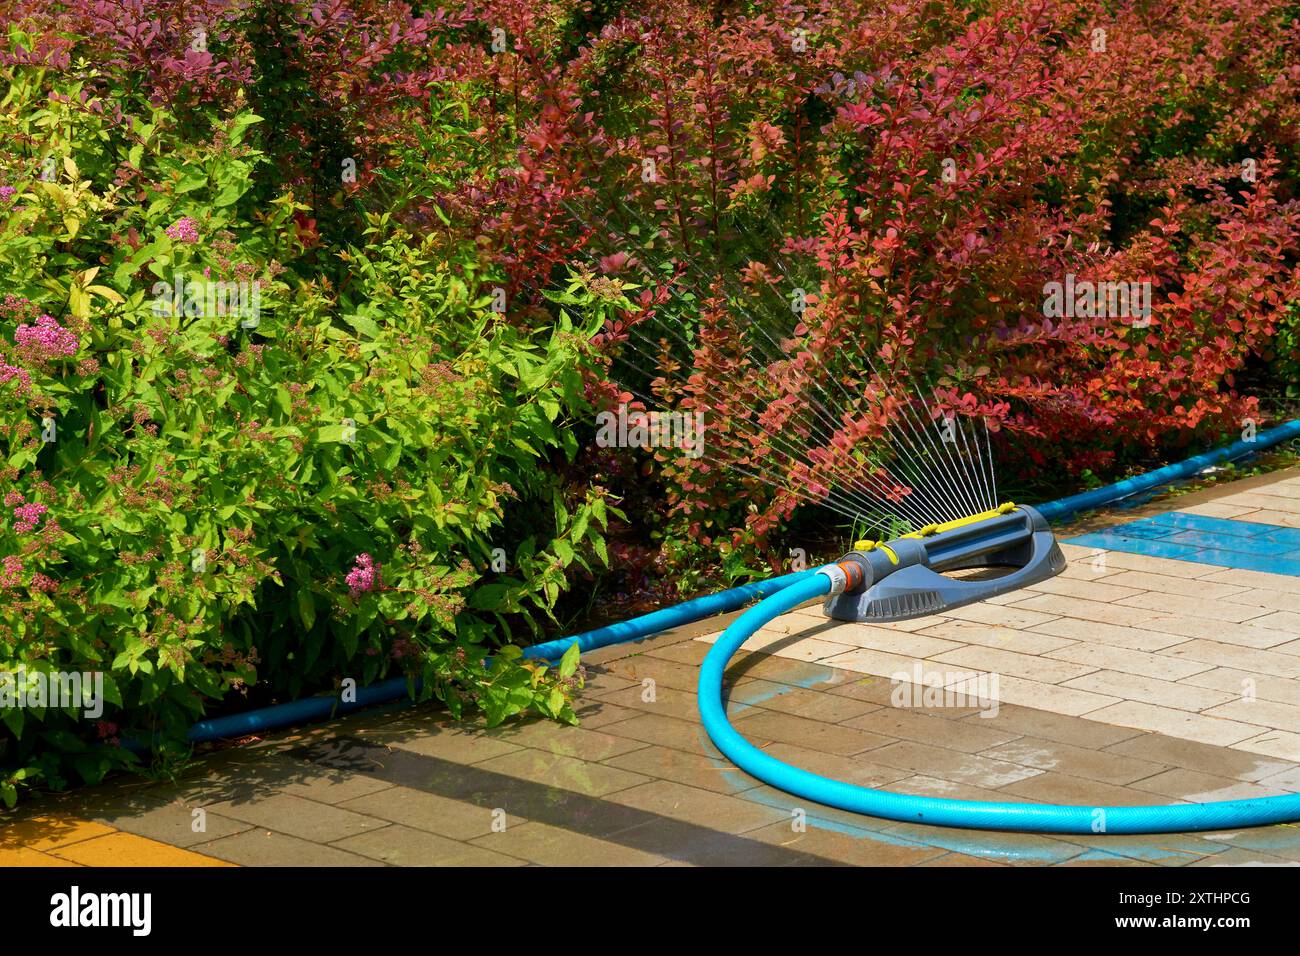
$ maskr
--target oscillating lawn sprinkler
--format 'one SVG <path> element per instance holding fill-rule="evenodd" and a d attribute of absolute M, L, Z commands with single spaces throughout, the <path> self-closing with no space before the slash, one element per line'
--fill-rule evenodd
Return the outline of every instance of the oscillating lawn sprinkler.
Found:
<path fill-rule="evenodd" d="M 1032 507 L 1005 503 L 992 510 L 943 524 L 933 524 L 884 543 L 861 541 L 835 564 L 856 564 L 861 570 L 860 582 L 855 586 L 850 572 L 843 592 L 831 596 L 824 605 L 825 614 L 836 620 L 863 622 L 893 622 L 938 613 L 1032 585 L 1064 571 L 1067 563 L 1045 519 Z M 949 578 L 944 572 L 987 568 L 1010 568 L 1008 572 L 996 577 Z"/>

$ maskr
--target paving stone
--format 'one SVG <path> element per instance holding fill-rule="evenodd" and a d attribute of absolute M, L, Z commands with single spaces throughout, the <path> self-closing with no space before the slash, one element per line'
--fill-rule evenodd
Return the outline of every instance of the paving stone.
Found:
<path fill-rule="evenodd" d="M 1230 623 L 1241 623 L 1260 616 L 1265 613 L 1261 607 L 1233 603 L 1228 599 L 1212 599 L 1150 591 L 1137 594 L 1117 601 L 1119 605 L 1160 612 L 1165 615 L 1200 620 Z"/>
<path fill-rule="evenodd" d="M 226 865 L 220 860 L 202 853 L 173 846 L 131 833 L 117 832 L 50 849 L 50 854 L 83 866 L 100 867 L 205 867 Z"/>
<path fill-rule="evenodd" d="M 1159 616 L 1161 612 L 1054 594 L 1044 594 L 1018 602 L 1010 607 L 1040 612 L 1044 615 L 1075 618 L 1086 621 L 1126 626 L 1136 626 Z M 1027 627 L 1040 627 L 1046 620 L 1027 625 Z"/>
<path fill-rule="evenodd" d="M 347 810 L 283 793 L 276 793 L 247 801 L 232 801 L 216 804 L 207 808 L 208 812 L 242 821 L 266 829 L 319 842 L 326 843 L 385 825 L 385 822 Z"/>
<path fill-rule="evenodd" d="M 966 647 L 956 651 L 948 652 L 935 658 L 937 662 L 1020 678 L 1047 684 L 1059 684 L 1097 669 L 1088 665 L 1077 664 L 987 647 Z"/>
<path fill-rule="evenodd" d="M 1102 749 L 1124 740 L 1128 740 L 1143 735 L 1140 731 L 1076 717 L 1041 711 L 1013 704 L 1003 703 L 995 717 L 965 718 L 969 721 L 977 719 L 1005 732 L 1035 737 L 1088 749 Z"/>
<path fill-rule="evenodd" d="M 1260 728 L 1250 725 L 1221 718 L 1209 717 L 1135 701 L 1126 700 L 1098 709 L 1090 714 L 1090 718 L 1191 740 L 1225 746 L 1256 736 Z"/>
<path fill-rule="evenodd" d="M 21 848 L 40 852 L 63 847 L 113 833 L 113 827 L 103 823 L 57 814 L 47 814 L 41 813 L 17 820 L 8 820 L 0 830 L 0 850 L 15 850 Z"/>
<path fill-rule="evenodd" d="M 475 804 L 404 786 L 391 786 L 383 790 L 345 802 L 340 807 L 360 814 L 401 825 L 406 829 L 416 829 L 441 835 L 456 840 L 465 841 L 491 832 L 492 822 L 491 810 Z"/>
<path fill-rule="evenodd" d="M 600 729 L 607 725 L 636 715 L 637 711 L 596 699 L 580 699 L 575 705 L 575 714 L 579 720 L 579 726 L 585 729 Z"/>
<path fill-rule="evenodd" d="M 710 645 L 693 639 L 689 639 L 680 642 L 650 651 L 648 656 L 669 660 L 690 665 L 699 666 L 710 649 Z"/>
<path fill-rule="evenodd" d="M 299 773 L 279 788 L 281 792 L 314 800 L 321 803 L 337 804 L 385 788 L 388 784 L 360 774 L 324 769 L 304 773 L 301 762 L 297 762 Z M 285 761 L 290 758 L 278 758 Z"/>
<path fill-rule="evenodd" d="M 1180 768 L 1175 768 L 1134 783 L 1133 788 L 1194 803 L 1253 799 L 1284 794 L 1288 791 L 1216 775 Z"/>
<path fill-rule="evenodd" d="M 1285 512 L 1266 509 L 1261 509 L 1250 512 L 1246 520 L 1292 528 L 1300 528 L 1300 515 L 1293 512 Z"/>
<path fill-rule="evenodd" d="M 1295 593 L 1259 588 L 1243 588 L 1231 598 L 1235 603 L 1259 606 L 1274 611 L 1293 612 L 1300 612 L 1300 593 Z M 1264 624 L 1261 620 L 1255 619 L 1252 624 Z M 1297 631 L 1296 626 L 1291 626 L 1289 630 Z"/>
<path fill-rule="evenodd" d="M 1147 867 L 1156 865 L 1147 862 L 1134 859 L 1102 850 L 1090 850 L 1076 857 L 1052 865 L 1063 867 L 1086 867 L 1090 866 L 1105 867 Z"/>
<path fill-rule="evenodd" d="M 635 713 L 655 713 L 683 720 L 698 720 L 698 698 L 694 692 L 656 684 L 651 687 L 636 685 L 606 694 L 601 699 Z M 741 694 L 742 704 L 738 706 L 734 700 L 729 701 L 728 712 L 732 720 L 739 719 L 749 707 L 743 706 L 744 697 L 755 692 L 748 686 L 759 682 L 746 682 L 732 691 L 733 698 L 742 687 L 747 689 Z"/>
<path fill-rule="evenodd" d="M 1044 771 L 1051 771 L 1114 785 L 1126 785 L 1166 770 L 1166 765 L 1113 753 L 1074 746 L 1041 738 L 1022 737 L 981 751 L 982 756 L 1018 764 Z"/>
<path fill-rule="evenodd" d="M 752 650 L 761 650 L 765 653 L 778 657 L 807 662 L 820 661 L 846 652 L 852 649 L 851 644 L 801 636 L 773 636 L 760 631 L 745 645 Z"/>
<path fill-rule="evenodd" d="M 1099 670 L 1087 675 L 1065 682 L 1063 686 L 1112 696 L 1131 701 L 1135 701 L 1192 712 L 1202 712 L 1226 703 L 1232 699 L 1228 693 L 1111 670 Z"/>
<path fill-rule="evenodd" d="M 1221 690 L 1239 698 L 1254 696 L 1264 699 L 1283 703 L 1300 701 L 1300 681 L 1254 674 L 1230 668 L 1214 668 L 1183 679 L 1179 683 Z"/>
<path fill-rule="evenodd" d="M 797 818 L 832 828 L 839 827 L 849 827 L 855 830 L 866 830 L 882 832 L 892 826 L 894 821 L 865 815 L 824 805 L 766 785 L 762 785 L 739 794 L 739 798 L 766 807 L 777 810 L 788 824 Z M 901 784 L 901 781 L 888 783 L 885 789 L 894 790 Z M 893 768 L 883 768 L 890 773 L 907 773 Z M 827 759 L 856 759 L 852 758 L 836 758 L 831 755 L 822 755 Z"/>
<path fill-rule="evenodd" d="M 1289 636 L 1284 632 L 1269 628 L 1255 627 L 1249 623 L 1232 623 L 1212 619 L 1183 616 L 1164 616 L 1144 622 L 1142 627 L 1192 638 L 1199 638 L 1248 648 L 1267 649 L 1287 642 Z"/>
<path fill-rule="evenodd" d="M 1267 675 L 1293 679 L 1300 678 L 1300 658 L 1272 651 L 1256 649 L 1207 640 L 1188 640 L 1162 652 L 1174 657 Z"/>
<path fill-rule="evenodd" d="M 244 866 L 279 867 L 337 867 L 382 866 L 381 862 L 331 846 L 284 834 L 260 829 L 254 829 L 196 846 L 194 851 Z"/>
<path fill-rule="evenodd" d="M 1291 704 L 1261 699 L 1247 700 L 1235 699 L 1203 711 L 1206 716 L 1220 717 L 1291 732 L 1300 732 L 1300 704 Z"/>
<path fill-rule="evenodd" d="M 663 857 L 614 843 L 540 823 L 533 822 L 508 827 L 503 831 L 475 839 L 473 845 L 547 866 L 655 866 L 668 861 Z"/>
<path fill-rule="evenodd" d="M 944 855 L 946 851 L 932 846 L 900 840 L 885 841 L 872 831 L 856 830 L 844 826 L 832 828 L 812 822 L 807 823 L 803 832 L 793 831 L 790 821 L 786 821 L 747 832 L 749 838 L 778 845 L 855 866 L 914 866 Z"/>
<path fill-rule="evenodd" d="M 1113 569 L 1151 572 L 1175 577 L 1194 578 L 1209 578 L 1216 571 L 1228 570 L 1218 566 L 1188 562 L 1174 559 L 1114 551 L 1104 551 L 1104 560 L 1107 567 Z M 1079 557 L 1086 557 L 1089 550 L 1062 543 L 1063 550 L 1068 547 L 1073 553 L 1086 552 Z"/>
<path fill-rule="evenodd" d="M 8 847 L 0 845 L 0 867 L 7 868 L 35 868 L 56 867 L 65 868 L 78 867 L 82 864 L 54 856 L 49 853 L 23 847 Z"/>
<path fill-rule="evenodd" d="M 777 809 L 761 806 L 737 797 L 715 793 L 675 782 L 662 780 L 649 782 L 611 795 L 608 799 L 628 807 L 713 829 L 724 833 L 737 834 L 786 819 L 786 815 Z"/>
<path fill-rule="evenodd" d="M 828 691 L 835 686 L 853 679 L 853 675 L 823 663 L 804 662 L 752 652 L 743 659 L 734 658 L 727 671 L 727 677 L 733 685 L 745 679 L 762 679 L 785 684 Z M 687 689 L 693 691 L 698 683 L 698 669 L 695 669 L 696 680 Z"/>
<path fill-rule="evenodd" d="M 1071 859 L 1085 852 L 1084 847 L 1044 835 L 1040 835 L 934 827 L 913 823 L 896 823 L 885 832 L 979 859 L 1012 865 L 1045 865 Z"/>
<path fill-rule="evenodd" d="M 1273 788 L 1286 792 L 1295 793 L 1300 793 L 1300 767 L 1295 767 L 1289 770 L 1262 778 L 1259 782 L 1262 786 Z"/>
<path fill-rule="evenodd" d="M 1284 575 L 1280 575 L 1246 569 L 1218 569 L 1205 576 L 1205 581 L 1291 593 L 1300 593 L 1300 578 Z"/>
<path fill-rule="evenodd" d="M 1102 602 L 1114 602 L 1143 593 L 1145 589 L 1141 587 L 1125 586 L 1115 583 L 1111 577 L 1101 580 L 1079 580 L 1059 575 L 1037 583 L 1034 590 L 1039 592 Z"/>
<path fill-rule="evenodd" d="M 679 719 L 655 713 L 648 713 L 612 725 L 607 729 L 611 733 L 622 735 L 636 741 L 714 757 L 721 756 L 707 736 L 702 726 L 697 722 Z M 765 742 L 764 738 L 756 738 L 746 730 L 747 740 L 759 747 Z"/>
<path fill-rule="evenodd" d="M 1252 603 L 1241 598 L 1251 590 L 1241 585 L 1212 582 L 1205 578 L 1193 578 L 1177 577 L 1145 571 L 1120 570 L 1105 579 L 1107 583 L 1171 595 L 1179 595 L 1206 600 L 1231 599 L 1245 603 Z"/>
<path fill-rule="evenodd" d="M 848 726 L 829 724 L 781 713 L 770 712 L 756 715 L 746 720 L 740 730 L 748 737 L 751 733 L 768 740 L 795 743 L 806 748 L 832 754 L 849 755 L 860 753 L 890 743 L 892 738 L 879 734 L 864 732 Z"/>
<path fill-rule="evenodd" d="M 948 852 L 944 856 L 919 864 L 922 867 L 959 867 L 963 868 L 976 867 L 986 867 L 1009 866 L 1009 863 L 969 856 L 960 853 Z"/>
<path fill-rule="evenodd" d="M 867 648 L 915 658 L 926 658 L 960 647 L 960 642 L 942 639 L 921 633 L 896 631 L 881 627 L 848 623 L 837 627 L 834 632 L 834 642 L 861 648 Z"/>
<path fill-rule="evenodd" d="M 896 685 L 884 676 L 851 674 L 852 680 L 836 685 L 826 692 L 832 695 L 849 697 L 855 700 L 880 706 L 891 706 Z"/>
<path fill-rule="evenodd" d="M 673 688 L 688 692 L 693 691 L 697 684 L 699 671 L 698 666 L 645 655 L 637 655 L 610 663 L 608 667 L 611 673 L 627 682 L 623 687 L 631 685 L 640 685 L 645 678 L 653 679 L 658 686 Z M 624 689 L 613 686 L 612 690 Z"/>
<path fill-rule="evenodd" d="M 1285 858 L 1252 850 L 1248 851 L 1238 848 L 1234 848 L 1214 856 L 1208 857 L 1188 865 L 1195 868 L 1207 867 L 1227 867 L 1246 866 L 1250 867 L 1267 866 L 1283 866 L 1292 867 L 1300 865 Z"/>
<path fill-rule="evenodd" d="M 1015 738 L 1017 734 L 994 728 L 986 721 L 979 723 L 968 723 L 892 707 L 880 709 L 872 713 L 848 721 L 843 725 L 888 737 L 917 741 L 967 753 L 979 752 Z"/>
<path fill-rule="evenodd" d="M 586 675 L 583 691 L 585 696 L 598 696 L 602 694 L 634 686 L 636 682 L 610 672 L 606 667 L 586 665 Z"/>
<path fill-rule="evenodd" d="M 729 704 L 733 706 L 742 701 L 750 708 L 747 715 L 753 716 L 752 707 L 776 711 L 828 723 L 839 723 L 879 709 L 879 705 L 840 695 L 761 680 L 751 680 L 734 689 L 729 696 Z M 696 712 L 694 716 L 698 717 L 698 702 L 691 700 Z M 734 721 L 737 716 L 731 714 L 729 706 L 729 715 Z"/>
<path fill-rule="evenodd" d="M 609 765 L 640 774 L 649 779 L 663 779 L 721 793 L 736 793 L 759 785 L 759 781 L 753 779 L 726 760 L 659 746 L 649 746 L 606 760 Z"/>
<path fill-rule="evenodd" d="M 1077 644 L 1074 639 L 1057 637 L 1009 628 L 993 626 L 967 621 L 949 621 L 927 629 L 923 634 L 947 639 L 962 644 L 974 644 L 1032 655 L 1039 655 Z"/>
<path fill-rule="evenodd" d="M 1156 805 L 1179 802 L 1163 796 L 1057 772 L 1049 771 L 1033 778 L 1017 782 L 1003 788 L 998 792 L 1014 794 L 1034 802 L 1094 807 Z"/>
<path fill-rule="evenodd" d="M 1246 781 L 1256 781 L 1295 767 L 1291 762 L 1159 734 L 1143 734 L 1110 745 L 1105 748 L 1108 753 L 1119 754 L 1154 763 L 1211 773 Z"/>
<path fill-rule="evenodd" d="M 682 820 L 650 814 L 643 822 L 613 834 L 608 839 L 615 840 L 621 845 L 635 848 L 666 857 L 671 863 L 663 865 L 750 866 L 817 865 L 824 863 L 822 859 L 792 848 L 762 842 Z"/>
<path fill-rule="evenodd" d="M 597 761 L 634 749 L 638 746 L 624 738 L 600 731 L 570 726 L 554 721 L 537 719 L 513 724 L 507 728 L 499 728 L 489 732 L 495 739 L 503 740 L 511 744 L 544 751 L 558 756 L 571 757 L 582 760 Z"/>
<path fill-rule="evenodd" d="M 1077 642 L 1067 647 L 1048 652 L 1046 656 L 1056 659 L 1089 665 L 1101 671 L 1113 671 L 1165 681 L 1178 681 L 1214 668 L 1211 664 L 1175 658 L 1170 656 L 1105 645 Z"/>
<path fill-rule="evenodd" d="M 1284 860 L 1293 863 L 1300 861 L 1300 828 L 1293 825 L 1248 828 L 1240 830 L 1206 834 L 1208 840 L 1222 843 L 1224 847 L 1224 853 L 1211 859 L 1224 859 L 1231 863 L 1250 862 L 1261 858 L 1262 853 L 1269 862 L 1276 863 Z"/>
<path fill-rule="evenodd" d="M 879 748 L 871 752 L 870 759 L 874 762 L 959 783 L 990 789 L 997 789 L 1019 780 L 1038 775 L 1041 771 L 1011 763 L 974 755 L 961 753 L 911 741 L 904 741 Z"/>
<path fill-rule="evenodd" d="M 856 648 L 826 659 L 822 663 L 847 671 L 870 674 L 900 681 L 909 681 L 919 668 L 922 673 L 941 672 L 944 668 L 920 659 L 867 648 Z M 953 674 L 947 683 L 955 683 L 981 671 L 976 668 L 949 667 Z"/>
<path fill-rule="evenodd" d="M 1000 790 L 996 790 L 959 783 L 939 777 L 922 774 L 913 774 L 893 784 L 888 788 L 893 792 L 911 795 L 986 802 L 1031 802 L 1024 798 Z"/>
<path fill-rule="evenodd" d="M 491 736 L 472 724 L 458 726 L 450 721 L 440 721 L 421 733 L 404 732 L 395 736 L 380 735 L 376 738 L 394 748 L 460 763 L 470 764 L 517 751 L 523 746 L 504 739 L 501 735 Z"/>
<path fill-rule="evenodd" d="M 1004 703 L 1018 704 L 1055 713 L 1078 716 L 1118 702 L 1119 698 L 1055 684 L 1043 683 L 1003 674 L 998 674 L 996 696 Z M 957 689 L 973 694 L 981 693 L 978 682 L 968 681 L 953 685 Z"/>
<path fill-rule="evenodd" d="M 1044 600 L 1049 596 L 1040 594 L 1033 598 L 1028 598 L 1010 605 L 992 605 L 980 603 L 967 605 L 945 611 L 945 616 L 954 619 L 1016 629 L 1027 629 L 1035 625 L 1045 623 L 1060 615 L 1053 611 L 1025 607 L 1028 600 Z"/>
<path fill-rule="evenodd" d="M 164 803 L 145 807 L 139 804 L 126 808 L 111 808 L 97 816 L 97 820 L 117 829 L 179 847 L 186 848 L 249 829 L 252 824 L 182 803 Z M 195 810 L 205 810 L 200 818 L 195 816 Z M 197 825 L 204 827 L 199 832 L 193 828 Z"/>
<path fill-rule="evenodd" d="M 1153 834 L 1149 835 L 1107 834 L 1090 835 L 1070 834 L 1069 841 L 1092 849 L 1149 863 L 1156 866 L 1180 867 L 1221 852 L 1225 849 L 1224 845 L 1207 840 L 1202 834 Z"/>
<path fill-rule="evenodd" d="M 1268 731 L 1258 736 L 1232 745 L 1232 749 L 1272 756 L 1295 762 L 1300 762 L 1300 735 L 1281 731 Z"/>
<path fill-rule="evenodd" d="M 909 771 L 871 761 L 870 751 L 854 756 L 837 755 L 811 750 L 799 744 L 787 743 L 774 743 L 764 747 L 764 752 L 776 759 L 819 775 L 866 787 L 881 788 L 907 776 Z"/>
<path fill-rule="evenodd" d="M 1157 651 L 1187 642 L 1189 638 L 1179 635 L 1167 634 L 1125 625 L 1108 624 L 1072 618 L 1061 618 L 1035 627 L 1032 632 L 1097 644 L 1104 644 L 1141 651 Z"/>
<path fill-rule="evenodd" d="M 1235 493 L 1222 499 L 1224 503 L 1232 505 L 1249 505 L 1268 510 L 1290 514 L 1300 514 L 1300 502 L 1282 495 L 1267 494 L 1261 491 Z"/>
<path fill-rule="evenodd" d="M 649 778 L 602 764 L 536 750 L 524 750 L 482 762 L 483 769 L 499 774 L 593 796 L 600 796 L 644 783 Z"/>
<path fill-rule="evenodd" d="M 1293 636 L 1300 633 L 1300 613 L 1289 611 L 1276 611 L 1263 616 L 1251 619 L 1250 624 L 1254 627 L 1277 629 L 1288 633 Z"/>
<path fill-rule="evenodd" d="M 389 865 L 411 867 L 513 867 L 527 865 L 524 858 L 497 852 L 495 847 L 471 845 L 426 831 L 394 825 L 380 830 L 351 837 L 335 842 L 332 846 Z M 534 824 L 519 824 L 515 829 L 521 829 Z"/>

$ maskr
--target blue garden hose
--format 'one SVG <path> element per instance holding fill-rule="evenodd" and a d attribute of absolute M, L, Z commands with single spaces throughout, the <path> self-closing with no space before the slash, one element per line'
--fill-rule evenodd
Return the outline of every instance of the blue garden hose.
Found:
<path fill-rule="evenodd" d="M 1208 803 L 1149 806 L 1081 806 L 972 801 L 899 794 L 838 781 L 792 766 L 753 746 L 733 728 L 726 716 L 722 692 L 723 675 L 731 658 L 749 637 L 784 613 L 830 593 L 832 577 L 820 570 L 750 608 L 730 625 L 704 658 L 698 682 L 698 704 L 704 728 L 717 748 L 739 768 L 771 786 L 824 805 L 886 819 L 960 828 L 1077 834 L 1127 834 L 1201 831 L 1300 821 L 1300 794 Z"/>
<path fill-rule="evenodd" d="M 822 804 L 887 819 L 979 829 L 1011 829 L 1028 832 L 1129 834 L 1198 831 L 1300 821 L 1300 794 L 1214 803 L 1129 807 L 1098 807 L 967 801 L 898 794 L 833 780 L 779 761 L 748 743 L 728 722 L 723 705 L 722 680 L 726 666 L 739 647 L 762 626 L 801 604 L 829 594 L 832 579 L 818 569 L 780 576 L 689 601 L 624 622 L 526 648 L 524 656 L 535 660 L 554 661 L 576 642 L 582 652 L 636 640 L 673 628 L 739 609 L 755 599 L 762 599 L 729 626 L 705 658 L 699 677 L 699 706 L 703 725 L 718 749 L 740 768 L 775 787 Z M 358 690 L 355 702 L 342 703 L 334 696 L 319 696 L 196 723 L 187 736 L 194 743 L 258 733 L 293 724 L 321 720 L 370 705 L 397 700 L 408 693 L 408 680 L 396 677 Z M 1300 419 L 1257 434 L 1253 442 L 1241 441 L 1125 481 L 1038 506 L 1044 517 L 1057 520 L 1190 477 L 1215 464 L 1254 453 L 1300 435 Z"/>

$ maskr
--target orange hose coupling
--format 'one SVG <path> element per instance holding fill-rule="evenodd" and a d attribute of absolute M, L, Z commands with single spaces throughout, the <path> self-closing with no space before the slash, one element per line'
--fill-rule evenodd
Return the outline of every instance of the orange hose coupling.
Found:
<path fill-rule="evenodd" d="M 864 581 L 864 571 L 860 564 L 854 561 L 845 561 L 832 565 L 827 565 L 818 569 L 818 573 L 826 575 L 830 580 L 829 594 L 833 596 L 859 589 Z"/>

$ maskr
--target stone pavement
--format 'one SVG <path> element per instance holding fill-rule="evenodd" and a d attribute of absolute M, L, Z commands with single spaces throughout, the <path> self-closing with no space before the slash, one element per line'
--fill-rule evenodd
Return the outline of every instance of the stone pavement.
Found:
<path fill-rule="evenodd" d="M 1300 861 L 1300 824 L 1188 835 L 1063 837 L 946 829 L 852 815 L 787 796 L 738 771 L 715 751 L 699 725 L 694 692 L 697 668 L 725 619 L 590 654 L 579 728 L 534 721 L 489 730 L 421 706 L 371 711 L 200 756 L 191 772 L 166 785 L 126 779 L 63 796 L 30 800 L 0 831 L 0 865 L 194 864 L 297 865 L 1166 865 L 1293 865 Z M 815 606 L 797 609 L 755 636 L 728 669 L 731 719 L 751 743 L 814 772 L 900 792 L 984 800 L 1121 805 L 1217 800 L 1300 792 L 1300 576 L 1067 543 L 1068 570 L 1033 588 L 929 618 L 882 626 L 829 623 Z M 1172 514 L 1300 528 L 1300 471 L 1290 470 L 1091 520 L 1081 531 L 1141 550 L 1133 520 Z M 996 690 L 992 700 L 926 698 L 920 686 L 890 680 L 901 673 L 955 691 Z M 1159 540 L 1185 531 L 1161 526 Z"/>

